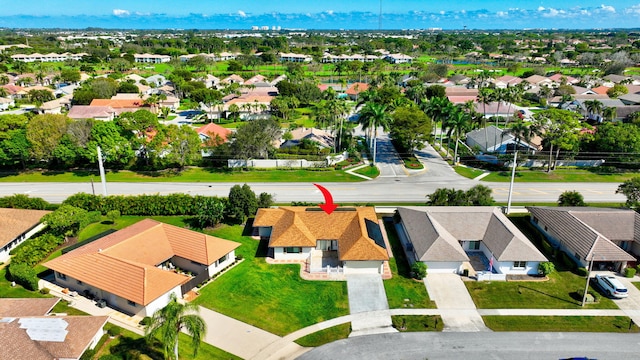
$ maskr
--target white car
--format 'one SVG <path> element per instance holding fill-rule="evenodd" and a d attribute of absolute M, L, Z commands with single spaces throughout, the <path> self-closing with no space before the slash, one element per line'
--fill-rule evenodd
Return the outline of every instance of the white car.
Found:
<path fill-rule="evenodd" d="M 607 295 L 612 296 L 618 298 L 624 298 L 628 296 L 627 288 L 616 278 L 610 275 L 602 275 L 596 274 L 595 279 L 598 284 L 603 290 Z"/>

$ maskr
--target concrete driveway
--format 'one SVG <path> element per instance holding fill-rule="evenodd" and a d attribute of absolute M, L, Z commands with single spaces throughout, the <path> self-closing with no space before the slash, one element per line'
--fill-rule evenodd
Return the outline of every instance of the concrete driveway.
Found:
<path fill-rule="evenodd" d="M 628 290 L 628 297 L 621 299 L 614 299 L 614 301 L 619 308 L 624 311 L 626 315 L 630 317 L 635 323 L 640 325 L 640 290 L 634 286 L 631 280 L 625 277 L 609 272 L 597 272 L 597 273 L 609 275 L 614 275 Z"/>
<path fill-rule="evenodd" d="M 357 316 L 352 321 L 352 332 L 350 336 L 355 336 L 386 332 L 395 332 L 395 329 L 391 328 L 391 318 L 388 309 L 388 303 L 382 279 L 379 274 L 350 274 L 346 276 L 347 280 L 348 295 L 350 311 L 352 315 L 362 314 L 364 316 Z"/>
<path fill-rule="evenodd" d="M 424 281 L 431 299 L 435 301 L 438 309 L 442 311 L 441 316 L 445 326 L 443 331 L 462 332 L 467 332 L 490 331 L 485 325 L 479 313 L 460 276 L 456 274 L 428 274 Z"/>
<path fill-rule="evenodd" d="M 400 158 L 391 142 L 388 134 L 382 133 L 377 137 L 376 144 L 376 164 L 380 170 L 380 175 L 378 176 L 382 178 L 387 177 L 404 177 L 408 176 L 408 172 L 404 166 L 402 159 Z"/>

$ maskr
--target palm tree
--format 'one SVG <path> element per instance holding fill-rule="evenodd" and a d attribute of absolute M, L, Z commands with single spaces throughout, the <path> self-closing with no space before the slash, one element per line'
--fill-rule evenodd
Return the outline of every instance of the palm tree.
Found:
<path fill-rule="evenodd" d="M 493 94 L 492 89 L 484 87 L 480 89 L 477 98 L 478 102 L 483 104 L 483 119 L 484 127 L 486 128 L 486 105 L 491 103 L 493 98 Z M 488 135 L 486 129 L 485 131 L 485 148 L 488 148 Z"/>
<path fill-rule="evenodd" d="M 163 350 L 166 358 L 171 359 L 178 360 L 178 341 L 180 332 L 184 330 L 191 335 L 194 349 L 194 356 L 196 355 L 202 339 L 206 332 L 206 324 L 202 317 L 198 314 L 198 307 L 193 303 L 179 304 L 175 293 L 172 293 L 168 304 L 163 308 L 157 310 L 153 315 L 145 330 L 145 336 L 149 339 L 159 339 L 163 346 Z"/>
<path fill-rule="evenodd" d="M 391 120 L 391 118 L 387 111 L 386 105 L 375 103 L 367 103 L 360 112 L 359 122 L 363 125 L 363 130 L 369 129 L 371 136 L 373 158 L 372 162 L 374 166 L 376 162 L 376 146 L 377 128 L 382 126 L 384 130 L 388 130 Z"/>
<path fill-rule="evenodd" d="M 423 102 L 423 111 L 433 119 L 436 124 L 439 120 L 441 123 L 441 134 L 440 145 L 442 148 L 443 141 L 445 122 L 447 116 L 452 112 L 455 107 L 446 97 L 434 97 L 428 101 Z M 435 132 L 435 125 L 434 130 Z"/>
<path fill-rule="evenodd" d="M 5 85 L 9 83 L 9 78 L 8 76 L 3 74 L 4 75 L 0 75 L 0 85 Z"/>
<path fill-rule="evenodd" d="M 604 107 L 602 110 L 602 115 L 604 119 L 605 120 L 609 121 L 613 121 L 617 115 L 617 109 L 614 107 Z"/>
<path fill-rule="evenodd" d="M 588 100 L 584 102 L 589 117 L 594 114 L 599 115 L 601 112 L 603 108 L 603 103 L 596 99 L 592 100 Z"/>
<path fill-rule="evenodd" d="M 458 108 L 449 116 L 447 123 L 450 129 L 448 134 L 449 138 L 454 135 L 455 146 L 454 155 L 454 163 L 456 162 L 458 150 L 459 142 L 459 138 L 461 133 L 465 133 L 470 129 L 470 124 L 471 116 L 467 113 Z"/>
<path fill-rule="evenodd" d="M 522 141 L 523 140 L 528 143 L 535 134 L 533 130 L 529 125 L 529 124 L 520 119 L 519 119 L 511 123 L 509 127 L 503 134 L 509 134 L 513 135 L 516 140 L 516 150 L 519 148 Z"/>

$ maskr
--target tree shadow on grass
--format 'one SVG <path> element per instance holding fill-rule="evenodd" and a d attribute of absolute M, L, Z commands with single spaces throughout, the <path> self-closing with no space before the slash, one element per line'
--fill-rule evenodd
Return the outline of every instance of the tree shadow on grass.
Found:
<path fill-rule="evenodd" d="M 110 349 L 111 354 L 119 356 L 124 359 L 135 359 L 140 358 L 140 355 L 145 355 L 154 360 L 164 360 L 164 354 L 159 350 L 161 347 L 160 342 L 155 340 L 154 340 L 152 345 L 144 338 L 133 339 L 125 336 L 121 336 L 119 343 Z"/>
<path fill-rule="evenodd" d="M 520 293 L 521 289 L 526 289 L 546 296 L 552 298 L 575 305 L 576 303 L 560 297 L 546 293 L 542 291 L 526 286 L 522 285 L 521 285 L 518 286 L 518 290 Z M 572 294 L 569 295 L 573 298 Z M 580 306 L 580 303 L 576 304 Z"/>

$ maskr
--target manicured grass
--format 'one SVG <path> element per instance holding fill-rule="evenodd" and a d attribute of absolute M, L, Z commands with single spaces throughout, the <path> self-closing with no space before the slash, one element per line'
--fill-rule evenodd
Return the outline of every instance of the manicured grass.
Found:
<path fill-rule="evenodd" d="M 636 333 L 640 332 L 640 328 L 634 324 L 630 325 L 630 318 L 623 316 L 483 316 L 484 324 L 494 331 L 522 331 L 545 332 L 602 332 L 625 333 L 629 332 Z"/>
<path fill-rule="evenodd" d="M 153 359 L 163 359 L 162 350 L 158 342 L 150 344 L 141 336 L 125 329 L 120 329 L 120 334 L 111 340 L 106 334 L 96 348 L 97 352 L 95 358 L 105 355 L 110 354 L 116 355 L 122 358 L 138 358 L 139 355 L 145 355 Z M 193 357 L 193 347 L 191 343 L 191 337 L 182 333 L 179 336 L 179 359 L 194 359 L 198 360 L 219 359 L 239 360 L 240 358 L 204 342 L 200 344 L 197 357 Z M 107 324 L 105 330 L 116 327 L 115 325 Z"/>
<path fill-rule="evenodd" d="M 557 169 L 548 174 L 545 170 L 539 170 L 517 169 L 516 174 L 516 181 L 519 182 L 623 182 L 640 174 L 636 173 L 612 174 L 598 174 L 588 170 L 571 168 L 573 169 Z M 501 172 L 493 172 L 487 176 L 481 179 L 481 181 L 492 182 L 510 182 L 511 171 L 503 171 Z"/>
<path fill-rule="evenodd" d="M 6 266 L 0 270 L 0 298 L 34 298 L 49 297 L 51 296 L 41 294 L 36 291 L 31 291 L 24 288 L 18 284 L 12 287 L 10 282 L 7 278 L 7 270 Z"/>
<path fill-rule="evenodd" d="M 357 173 L 371 178 L 375 178 L 379 176 L 380 172 L 377 166 L 367 166 L 360 169 L 354 171 L 354 173 Z"/>
<path fill-rule="evenodd" d="M 478 309 L 516 308 L 557 309 L 581 309 L 581 297 L 576 293 L 584 291 L 586 279 L 568 271 L 558 271 L 549 275 L 549 280 L 538 282 L 464 282 Z M 617 309 L 616 303 L 606 297 L 598 296 L 599 301 L 595 303 L 587 303 L 584 308 L 591 309 Z M 590 286 L 590 292 L 599 292 Z"/>
<path fill-rule="evenodd" d="M 422 281 L 414 280 L 410 275 L 410 267 L 398 238 L 393 224 L 388 221 L 384 221 L 385 227 L 394 256 L 389 262 L 393 277 L 383 281 L 390 309 L 391 308 L 436 308 L 435 303 L 431 301 L 426 290 L 426 286 Z"/>
<path fill-rule="evenodd" d="M 143 216 L 122 216 L 113 223 L 109 221 L 105 221 L 93 223 L 89 225 L 80 231 L 78 235 L 78 242 L 82 242 L 94 237 L 102 234 L 106 232 L 114 230 L 118 230 L 133 224 L 143 219 L 148 218 Z"/>
<path fill-rule="evenodd" d="M 69 303 L 65 300 L 60 300 L 53 308 L 51 312 L 54 313 L 65 313 L 70 316 L 88 316 L 89 314 L 82 311 L 69 306 Z"/>
<path fill-rule="evenodd" d="M 256 326 L 278 335 L 284 335 L 313 324 L 348 314 L 348 303 L 346 282 L 305 281 L 299 277 L 300 265 L 286 265 L 282 264 L 272 265 L 266 263 L 264 257 L 267 251 L 265 243 L 243 235 L 243 228 L 239 226 L 225 226 L 211 232 L 213 235 L 242 243 L 236 252 L 244 257 L 244 261 L 200 290 L 200 295 L 194 302 L 239 320 Z"/>
<path fill-rule="evenodd" d="M 305 347 L 315 347 L 319 346 L 342 339 L 344 339 L 348 337 L 351 331 L 351 327 L 350 323 L 346 323 L 315 332 L 294 341 L 298 344 Z"/>
<path fill-rule="evenodd" d="M 401 332 L 414 332 L 437 331 L 442 331 L 444 327 L 444 324 L 440 316 L 436 315 L 399 315 L 391 317 L 394 328 Z"/>
<path fill-rule="evenodd" d="M 472 179 L 473 179 L 480 175 L 484 173 L 484 171 L 478 169 L 461 166 L 454 166 L 454 169 L 456 173 L 467 178 Z"/>
<path fill-rule="evenodd" d="M 108 171 L 106 177 L 109 182 L 240 182 L 288 182 L 292 179 L 302 182 L 356 182 L 364 180 L 336 170 L 319 171 L 305 170 L 264 170 L 236 171 L 201 168 L 190 168 L 178 173 L 174 172 L 158 172 Z M 0 182 L 82 182 L 99 181 L 99 175 L 97 171 L 56 172 L 49 171 L 44 172 L 12 173 L 0 174 Z"/>

